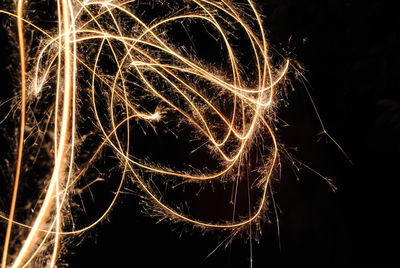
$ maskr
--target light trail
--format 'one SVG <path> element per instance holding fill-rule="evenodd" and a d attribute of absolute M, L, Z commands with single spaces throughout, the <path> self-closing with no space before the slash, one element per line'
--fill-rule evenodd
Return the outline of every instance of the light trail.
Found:
<path fill-rule="evenodd" d="M 23 16 L 23 1 L 19 0 L 17 6 L 17 14 L 18 18 L 17 22 L 18 32 L 19 49 L 21 70 L 21 101 L 20 124 L 20 136 L 18 144 L 18 150 L 15 176 L 13 188 L 12 198 L 9 215 L 3 250 L 2 263 L 2 268 L 5 268 L 7 259 L 11 233 L 15 211 L 16 202 L 18 193 L 19 184 L 21 169 L 23 149 L 24 143 L 25 125 L 26 103 L 26 76 L 25 69 L 26 71 L 25 54 L 25 44 L 23 31 L 24 31 L 23 23 L 21 19 Z"/>
<path fill-rule="evenodd" d="M 16 12 L 0 9 L 0 14 L 16 21 L 20 62 L 20 120 L 18 149 L 9 212 L 0 214 L 5 223 L 2 267 L 27 267 L 39 263 L 44 267 L 56 267 L 65 236 L 78 234 L 93 228 L 109 214 L 128 179 L 136 184 L 152 215 L 189 224 L 204 230 L 213 229 L 231 230 L 233 234 L 246 229 L 251 237 L 266 214 L 271 182 L 279 157 L 279 148 L 273 125 L 279 90 L 289 67 L 288 60 L 279 69 L 271 65 L 267 41 L 261 18 L 252 1 L 238 1 L 180 0 L 171 4 L 166 1 L 102 1 L 56 0 L 57 24 L 49 29 L 39 26 L 30 17 L 29 9 L 30 1 L 18 0 Z M 184 169 L 172 168 L 151 159 L 141 159 L 135 155 L 135 128 L 141 124 L 161 128 L 171 125 L 186 145 L 193 138 L 197 148 L 191 152 L 203 150 L 215 164 L 212 168 Z M 184 212 L 162 195 L 151 177 L 162 178 L 167 188 L 167 181 L 190 184 L 217 183 L 234 183 L 232 219 L 227 219 L 203 220 Z M 106 148 L 111 148 L 120 162 L 121 172 L 115 195 L 99 217 L 85 226 L 76 229 L 68 211 L 74 197 L 91 188 L 99 179 L 88 170 L 94 169 Z M 30 202 L 38 204 L 38 209 L 34 209 L 32 219 L 16 219 L 20 188 L 26 180 L 41 180 L 40 198 Z M 38 156 L 49 155 L 47 175 L 30 178 L 31 173 L 21 174 L 23 168 L 34 170 Z M 247 197 L 246 206 L 248 211 L 242 215 L 236 205 L 240 181 L 245 181 Z M 196 50 L 207 43 L 201 39 L 208 35 L 215 44 L 208 49 L 218 50 L 219 59 L 207 60 L 207 53 Z M 81 132 L 88 132 L 102 140 L 85 147 Z M 260 151 L 259 160 L 254 160 L 253 169 L 248 162 L 254 150 Z M 28 32 L 42 37 L 37 43 L 24 38 Z M 94 126 L 83 126 L 81 121 L 89 117 Z M 187 35 L 178 34 L 178 42 L 172 36 L 180 30 L 182 26 Z M 31 147 L 36 151 L 36 157 L 25 157 Z M 39 133 L 27 135 L 27 126 Z M 153 10 L 152 5 L 158 5 L 166 10 Z M 204 33 L 196 32 L 200 26 Z M 187 137 L 188 131 L 194 138 Z M 191 42 L 182 43 L 186 39 Z"/>

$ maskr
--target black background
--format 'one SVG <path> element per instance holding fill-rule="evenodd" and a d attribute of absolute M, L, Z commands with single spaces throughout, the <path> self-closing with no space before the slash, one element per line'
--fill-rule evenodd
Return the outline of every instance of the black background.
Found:
<path fill-rule="evenodd" d="M 395 8 L 386 1 L 304 0 L 259 0 L 271 45 L 281 54 L 298 60 L 306 70 L 305 75 L 311 95 L 314 99 L 327 130 L 344 149 L 352 160 L 353 165 L 325 135 L 319 136 L 321 128 L 301 80 L 293 82 L 294 91 L 290 91 L 287 99 L 289 106 L 280 108 L 280 116 L 291 125 L 279 130 L 280 140 L 288 147 L 298 147 L 298 152 L 291 151 L 293 156 L 335 180 L 338 190 L 335 194 L 322 179 L 305 170 L 299 172 L 299 181 L 290 170 L 289 163 L 285 163 L 280 183 L 275 185 L 277 203 L 282 211 L 280 215 L 281 226 L 280 247 L 275 225 L 265 224 L 259 244 L 253 243 L 253 267 L 339 267 L 372 264 L 382 268 L 393 257 L 389 241 L 394 239 L 393 216 L 399 210 L 390 208 L 395 204 L 395 193 L 394 182 L 399 179 L 398 167 L 400 148 L 400 111 L 399 57 L 398 50 L 400 46 L 399 31 L 396 27 L 397 16 Z M 205 258 L 225 236 L 216 233 L 182 232 L 180 228 L 165 224 L 156 224 L 155 220 L 140 215 L 137 200 L 128 196 L 112 212 L 108 221 L 99 226 L 78 246 L 71 248 L 72 253 L 63 260 L 74 267 L 249 267 L 249 244 L 239 237 L 229 248 L 219 250 L 209 258 Z M 2 82 L 0 97 L 4 100 L 11 94 Z M 5 57 L 6 50 L 2 49 L 1 58 Z M 2 40 L 7 36 L 2 32 Z"/>

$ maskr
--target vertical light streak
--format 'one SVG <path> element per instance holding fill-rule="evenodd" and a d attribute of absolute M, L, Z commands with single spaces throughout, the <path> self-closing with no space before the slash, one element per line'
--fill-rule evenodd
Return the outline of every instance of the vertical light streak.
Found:
<path fill-rule="evenodd" d="M 34 246 L 37 241 L 43 234 L 40 230 L 45 226 L 45 223 L 49 221 L 49 216 L 54 210 L 54 201 L 55 203 L 55 224 L 53 248 L 53 252 L 51 258 L 50 267 L 54 267 L 56 263 L 60 239 L 61 226 L 60 191 L 60 187 L 66 174 L 68 153 L 70 149 L 69 147 L 74 145 L 69 143 L 71 136 L 71 122 L 72 98 L 74 90 L 74 55 L 71 49 L 71 20 L 72 16 L 71 9 L 71 4 L 69 0 L 62 0 L 61 5 L 61 12 L 63 35 L 63 46 L 58 49 L 63 49 L 64 69 L 63 107 L 62 111 L 60 133 L 59 143 L 56 144 L 57 152 L 55 160 L 54 169 L 45 196 L 43 203 L 30 232 L 15 260 L 12 267 L 17 268 L 22 266 L 32 250 L 34 250 Z M 59 55 L 62 54 L 60 50 Z"/>
<path fill-rule="evenodd" d="M 17 156 L 16 169 L 11 203 L 4 244 L 2 259 L 2 268 L 6 268 L 10 238 L 12 230 L 13 223 L 18 192 L 19 184 L 21 173 L 22 160 L 24 144 L 25 124 L 26 102 L 26 64 L 24 31 L 24 27 L 22 19 L 23 18 L 24 0 L 18 0 L 17 9 L 17 19 L 18 37 L 19 49 L 20 61 L 21 83 L 21 105 L 19 135 L 18 149 Z"/>

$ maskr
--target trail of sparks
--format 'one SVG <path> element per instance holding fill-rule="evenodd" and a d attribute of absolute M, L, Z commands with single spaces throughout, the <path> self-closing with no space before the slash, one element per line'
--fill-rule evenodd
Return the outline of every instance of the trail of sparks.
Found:
<path fill-rule="evenodd" d="M 276 89 L 287 73 L 289 62 L 277 71 L 270 63 L 268 47 L 262 21 L 252 0 L 240 5 L 227 0 L 216 1 L 206 0 L 177 1 L 173 4 L 156 0 L 140 5 L 136 0 L 120 1 L 57 0 L 57 30 L 48 30 L 36 25 L 25 11 L 29 1 L 18 0 L 16 13 L 4 10 L 0 12 L 17 21 L 21 81 L 20 94 L 20 132 L 13 189 L 9 212 L 0 217 L 7 222 L 1 267 L 28 267 L 37 261 L 48 267 L 56 267 L 64 236 L 85 232 L 103 220 L 115 204 L 128 177 L 137 185 L 153 215 L 187 223 L 205 229 L 222 229 L 237 232 L 248 226 L 251 237 L 256 223 L 265 217 L 270 183 L 278 160 L 278 145 L 271 122 L 274 118 Z M 152 126 L 173 124 L 177 133 L 183 124 L 201 144 L 196 150 L 203 147 L 217 164 L 210 170 L 183 170 L 173 169 L 151 160 L 135 157 L 132 126 L 142 124 Z M 149 178 L 160 175 L 165 180 L 182 180 L 187 183 L 204 183 L 212 181 L 235 184 L 232 221 L 223 220 L 208 221 L 193 217 L 168 202 Z M 121 163 L 121 174 L 115 195 L 102 215 L 87 226 L 75 229 L 68 218 L 67 212 L 74 195 L 82 193 L 102 178 L 83 184 L 93 175 L 89 172 L 106 148 L 112 148 Z M 49 175 L 39 179 L 47 181 L 38 202 L 40 208 L 34 212 L 33 220 L 22 221 L 14 219 L 21 180 L 29 180 L 28 175 L 21 175 L 25 155 L 24 140 L 30 141 L 25 129 L 27 125 L 45 133 L 25 145 L 46 144 L 45 153 L 50 154 Z M 215 66 L 195 54 L 195 49 L 177 45 L 168 35 L 174 27 L 188 25 L 194 21 L 209 30 L 221 50 L 221 67 Z M 103 140 L 88 149 L 84 148 L 80 131 L 85 132 L 77 117 L 91 114 L 95 127 L 90 133 Z M 270 153 L 262 156 L 256 179 L 249 181 L 250 165 L 246 163 L 253 147 L 258 147 Z M 243 176 L 246 181 L 248 214 L 238 215 L 236 203 L 239 182 Z M 25 37 L 27 28 L 43 37 L 36 46 L 37 53 L 34 60 L 27 55 L 25 44 L 29 45 Z M 146 7 L 146 12 L 152 12 L 152 3 L 164 8 L 167 12 L 159 11 L 154 19 L 144 19 L 138 9 Z M 241 48 L 234 42 L 236 33 L 240 35 L 240 44 L 246 42 L 245 57 L 241 56 Z M 256 203 L 251 198 L 251 183 L 258 186 Z M 257 144 L 257 136 L 262 136 L 270 145 Z M 35 114 L 45 114 L 42 120 L 35 121 Z M 51 141 L 46 141 L 45 135 L 51 135 Z M 22 234 L 20 240 L 11 237 Z M 249 62 L 243 63 L 245 58 L 252 58 Z M 43 148 L 37 148 L 38 156 Z M 14 254 L 8 254 L 11 246 Z M 86 159 L 82 164 L 82 158 L 86 154 Z M 31 116 L 26 117 L 28 108 Z M 52 100 L 43 103 L 47 97 Z M 38 112 L 34 109 L 39 104 Z"/>
<path fill-rule="evenodd" d="M 25 50 L 23 30 L 23 23 L 21 19 L 23 16 L 23 1 L 19 0 L 17 10 L 18 20 L 17 24 L 18 28 L 19 50 L 21 66 L 21 92 L 20 135 L 18 146 L 18 156 L 16 166 L 15 178 L 14 183 L 12 197 L 8 222 L 5 237 L 3 253 L 2 260 L 2 268 L 6 267 L 7 258 L 8 254 L 8 250 L 10 239 L 14 216 L 19 184 L 20 175 L 24 141 L 25 125 L 26 101 L 26 75 L 25 71 L 26 67 L 25 62 Z"/>

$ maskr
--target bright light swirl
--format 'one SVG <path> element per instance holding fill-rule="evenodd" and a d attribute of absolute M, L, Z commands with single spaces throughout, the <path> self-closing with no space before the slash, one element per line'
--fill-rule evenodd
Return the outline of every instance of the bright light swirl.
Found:
<path fill-rule="evenodd" d="M 105 218 L 115 203 L 128 179 L 136 184 L 153 215 L 187 223 L 205 229 L 228 229 L 236 232 L 259 222 L 265 215 L 271 178 L 278 161 L 278 146 L 272 124 L 277 95 L 276 89 L 285 76 L 290 62 L 278 70 L 270 65 L 268 47 L 262 21 L 252 1 L 206 0 L 155 1 L 124 1 L 56 0 L 57 26 L 49 29 L 37 25 L 29 16 L 30 1 L 18 0 L 16 12 L 0 11 L 5 16 L 16 22 L 20 63 L 20 121 L 18 149 L 9 210 L 1 215 L 5 228 L 2 267 L 28 267 L 38 262 L 47 267 L 55 267 L 62 248 L 63 237 L 87 231 Z M 249 215 L 236 215 L 234 206 L 232 220 L 207 221 L 191 216 L 172 204 L 156 188 L 151 178 L 158 178 L 175 183 L 231 183 L 237 187 L 250 171 L 258 174 L 251 184 L 258 186 L 256 202 L 250 202 L 250 185 L 248 189 Z M 187 144 L 191 138 L 217 164 L 212 168 L 175 169 L 151 159 L 136 157 L 134 128 L 143 125 L 161 129 L 174 126 L 173 132 Z M 111 148 L 120 161 L 121 174 L 115 195 L 103 214 L 87 226 L 78 229 L 71 224 L 74 220 L 68 211 L 75 195 L 80 194 L 100 180 L 91 170 L 107 148 Z M 32 219 L 16 220 L 22 181 L 33 179 L 21 171 L 26 167 L 35 168 L 37 156 L 25 157 L 31 147 L 39 155 L 48 154 L 48 174 L 39 178 L 44 187 L 38 200 L 32 200 L 30 204 L 36 204 Z M 204 49 L 198 55 L 195 47 L 205 45 L 199 39 L 210 35 L 219 49 L 220 59 L 209 61 Z M 264 153 L 255 170 L 249 170 L 248 155 L 255 147 Z M 100 137 L 100 142 L 93 142 L 88 148 L 84 143 L 84 135 Z M 41 37 L 37 42 L 29 43 L 27 32 Z M 188 35 L 170 36 L 183 27 Z M 166 10 L 152 10 L 153 3 Z M 83 125 L 83 119 L 92 122 L 93 126 Z M 197 37 L 197 29 L 203 29 L 204 33 Z M 185 37 L 192 43 L 180 43 Z"/>

